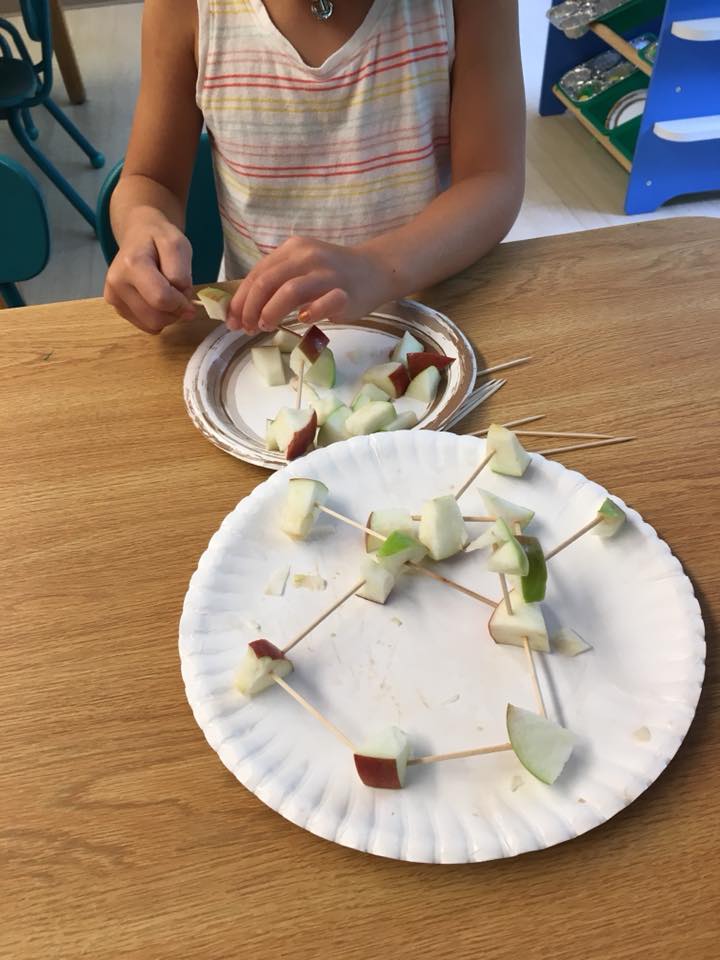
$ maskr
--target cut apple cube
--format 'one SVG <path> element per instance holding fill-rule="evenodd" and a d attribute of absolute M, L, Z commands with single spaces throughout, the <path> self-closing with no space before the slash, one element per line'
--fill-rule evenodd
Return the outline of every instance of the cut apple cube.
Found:
<path fill-rule="evenodd" d="M 407 364 L 409 373 L 411 378 L 415 378 L 422 372 L 429 367 L 435 367 L 440 371 L 444 370 L 452 364 L 455 358 L 440 354 L 429 352 L 412 352 L 407 355 Z"/>
<path fill-rule="evenodd" d="M 278 329 L 273 338 L 272 345 L 277 347 L 283 354 L 290 354 L 298 346 L 302 336 L 287 329 Z"/>
<path fill-rule="evenodd" d="M 521 763 L 531 774 L 544 783 L 553 784 L 562 772 L 571 754 L 576 742 L 575 736 L 569 731 L 549 719 L 508 703 L 506 715 L 508 737 L 515 753 Z"/>
<path fill-rule="evenodd" d="M 357 410 L 368 403 L 374 401 L 384 401 L 389 402 L 391 398 L 386 392 L 372 383 L 365 383 L 352 400 L 351 406 L 353 411 Z"/>
<path fill-rule="evenodd" d="M 625 512 L 616 504 L 610 498 L 606 498 L 597 511 L 597 516 L 602 518 L 602 522 L 593 528 L 593 532 L 598 536 L 602 538 L 609 538 L 615 535 L 625 523 L 627 518 Z"/>
<path fill-rule="evenodd" d="M 272 386 L 284 385 L 286 380 L 281 351 L 275 346 L 261 346 L 252 348 L 251 357 L 254 366 L 267 385 Z"/>
<path fill-rule="evenodd" d="M 410 756 L 410 747 L 407 734 L 396 726 L 391 726 L 370 738 L 353 754 L 357 772 L 361 780 L 366 786 L 384 789 L 401 789 L 404 785 L 407 766 Z"/>
<path fill-rule="evenodd" d="M 516 435 L 506 428 L 494 424 L 489 427 L 487 435 L 486 452 L 495 454 L 489 464 L 494 472 L 509 476 L 522 477 L 531 461 L 531 456 L 522 446 Z"/>
<path fill-rule="evenodd" d="M 307 329 L 297 345 L 297 349 L 311 366 L 317 361 L 328 346 L 330 341 L 326 334 L 316 325 L 312 325 Z"/>
<path fill-rule="evenodd" d="M 348 439 L 350 435 L 347 431 L 346 426 L 347 420 L 352 414 L 352 410 L 345 405 L 341 405 L 330 414 L 323 425 L 318 432 L 317 445 L 323 447 L 342 440 Z"/>
<path fill-rule="evenodd" d="M 532 520 L 535 514 L 532 510 L 515 504 L 500 497 L 486 490 L 478 489 L 483 501 L 488 515 L 505 520 L 511 526 L 518 523 L 523 530 Z"/>
<path fill-rule="evenodd" d="M 291 370 L 299 377 L 304 367 L 304 381 L 313 385 L 329 389 L 335 386 L 336 374 L 335 360 L 332 351 L 326 347 L 319 356 L 317 360 L 311 364 L 298 346 L 292 351 L 289 362 Z"/>
<path fill-rule="evenodd" d="M 371 401 L 351 414 L 345 424 L 345 428 L 351 436 L 367 435 L 381 431 L 396 418 L 396 410 L 390 402 L 384 401 Z"/>
<path fill-rule="evenodd" d="M 273 675 L 282 679 L 292 672 L 293 666 L 280 649 L 268 641 L 261 639 L 248 644 L 244 658 L 235 677 L 235 688 L 242 694 L 251 698 L 274 684 Z"/>
<path fill-rule="evenodd" d="M 491 555 L 488 561 L 488 570 L 500 574 L 524 577 L 528 573 L 529 565 L 527 554 L 512 534 L 509 539 L 495 550 Z"/>
<path fill-rule="evenodd" d="M 573 657 L 592 649 L 592 646 L 579 635 L 574 629 L 563 627 L 550 637 L 551 652 Z"/>
<path fill-rule="evenodd" d="M 418 416 L 412 411 L 405 411 L 397 416 L 389 425 L 384 428 L 384 432 L 388 432 L 400 430 L 406 430 L 414 428 L 418 422 Z"/>
<path fill-rule="evenodd" d="M 408 331 L 405 331 L 401 339 L 391 353 L 389 359 L 392 361 L 407 364 L 407 357 L 409 353 L 415 353 L 424 351 L 423 345 Z"/>
<path fill-rule="evenodd" d="M 280 527 L 283 532 L 295 539 L 305 539 L 312 529 L 319 513 L 319 508 L 326 503 L 329 493 L 328 488 L 320 481 L 304 478 L 294 478 L 289 480 L 285 500 L 280 512 Z"/>
<path fill-rule="evenodd" d="M 305 453 L 313 443 L 317 426 L 317 415 L 313 409 L 304 409 L 282 408 L 272 423 L 272 431 L 279 450 L 283 451 L 288 460 L 294 459 Z"/>
<path fill-rule="evenodd" d="M 362 587 L 357 591 L 356 596 L 381 604 L 385 603 L 395 585 L 396 579 L 390 571 L 376 562 L 373 557 L 365 557 L 361 567 L 361 576 L 365 581 Z"/>
<path fill-rule="evenodd" d="M 394 576 L 398 576 L 406 563 L 420 563 L 428 553 L 426 547 L 413 537 L 401 531 L 393 531 L 382 544 L 375 555 L 376 562 L 390 571 Z"/>
<path fill-rule="evenodd" d="M 499 518 L 479 536 L 468 545 L 467 552 L 471 552 L 490 547 L 500 546 L 508 542 L 513 537 L 512 532 L 505 520 Z"/>
<path fill-rule="evenodd" d="M 423 506 L 419 528 L 418 539 L 427 549 L 433 560 L 441 560 L 452 556 L 460 551 L 467 545 L 469 538 L 458 504 L 453 496 L 448 495 L 427 501 Z"/>
<path fill-rule="evenodd" d="M 279 448 L 275 434 L 274 425 L 274 421 L 270 420 L 266 420 L 265 448 L 269 451 L 278 451 Z"/>
<path fill-rule="evenodd" d="M 406 396 L 426 404 L 431 404 L 435 399 L 440 381 L 440 373 L 436 366 L 429 366 L 416 376 L 412 380 L 407 389 Z"/>
<path fill-rule="evenodd" d="M 304 384 L 303 391 L 303 399 L 316 411 L 318 426 L 323 426 L 331 414 L 337 409 L 343 405 L 338 396 L 331 390 L 320 395 L 310 384 Z M 292 387 L 297 390 L 299 386 L 299 381 L 293 379 Z"/>
<path fill-rule="evenodd" d="M 402 363 L 395 361 L 371 367 L 362 376 L 363 383 L 373 384 L 386 393 L 390 398 L 395 399 L 403 395 L 407 390 L 410 380 L 406 368 Z"/>
<path fill-rule="evenodd" d="M 401 509 L 386 509 L 371 512 L 365 526 L 385 538 L 389 537 L 393 532 L 398 531 L 413 537 L 417 536 L 418 525 L 407 512 Z M 365 533 L 365 548 L 367 552 L 377 551 L 384 541 Z"/>
<path fill-rule="evenodd" d="M 549 653 L 550 649 L 547 629 L 540 605 L 524 603 L 517 590 L 512 590 L 509 595 L 512 613 L 508 613 L 504 599 L 500 601 L 490 619 L 488 626 L 489 633 L 496 643 L 523 647 L 526 638 L 531 648 L 539 652 Z"/>
<path fill-rule="evenodd" d="M 226 322 L 229 308 L 232 298 L 232 294 L 216 287 L 207 287 L 197 291 L 197 298 L 201 301 L 206 312 L 209 318 L 222 323 Z"/>

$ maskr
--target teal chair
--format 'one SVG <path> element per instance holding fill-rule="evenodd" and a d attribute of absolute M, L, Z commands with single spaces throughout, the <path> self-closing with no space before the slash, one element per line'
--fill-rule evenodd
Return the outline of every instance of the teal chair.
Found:
<path fill-rule="evenodd" d="M 203 133 L 199 142 L 195 165 L 188 196 L 185 233 L 193 248 L 192 277 L 194 284 L 212 283 L 217 280 L 223 253 L 223 239 L 222 226 L 218 208 L 212 162 L 211 146 L 207 134 Z M 118 251 L 110 219 L 110 201 L 124 165 L 121 160 L 109 173 L 100 191 L 96 214 L 98 236 L 103 254 L 109 265 Z"/>
<path fill-rule="evenodd" d="M 31 279 L 41 273 L 49 260 L 50 250 L 50 237 L 46 207 L 38 185 L 31 175 L 14 160 L 0 155 L 0 207 L 2 211 L 0 218 L 0 296 L 8 307 L 24 307 L 24 302 L 15 284 Z"/>

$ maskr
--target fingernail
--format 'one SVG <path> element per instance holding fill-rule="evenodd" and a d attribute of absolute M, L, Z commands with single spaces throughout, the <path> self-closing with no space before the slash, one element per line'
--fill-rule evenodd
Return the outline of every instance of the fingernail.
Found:
<path fill-rule="evenodd" d="M 311 318 L 309 309 L 304 309 L 298 312 L 298 321 L 306 324 L 310 322 Z"/>

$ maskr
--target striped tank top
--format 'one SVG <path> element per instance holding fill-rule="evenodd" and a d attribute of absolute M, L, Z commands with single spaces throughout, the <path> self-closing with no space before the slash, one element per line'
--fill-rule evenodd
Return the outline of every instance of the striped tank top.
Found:
<path fill-rule="evenodd" d="M 449 182 L 450 77 L 454 54 L 453 0 L 375 0 L 358 31 L 319 67 L 308 66 L 271 21 L 262 0 L 198 0 L 199 18 L 197 99 L 212 141 L 218 199 L 225 237 L 225 273 L 230 278 L 243 276 L 255 262 L 294 234 L 340 244 L 356 244 L 403 224 L 421 211 Z"/>

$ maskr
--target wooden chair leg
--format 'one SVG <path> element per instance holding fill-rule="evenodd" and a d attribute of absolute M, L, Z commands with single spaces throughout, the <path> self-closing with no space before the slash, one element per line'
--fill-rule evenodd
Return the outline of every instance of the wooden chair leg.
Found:
<path fill-rule="evenodd" d="M 50 0 L 50 7 L 52 23 L 54 53 L 71 103 L 76 104 L 84 103 L 86 99 L 86 92 L 65 18 L 64 12 L 58 0 Z"/>

